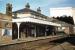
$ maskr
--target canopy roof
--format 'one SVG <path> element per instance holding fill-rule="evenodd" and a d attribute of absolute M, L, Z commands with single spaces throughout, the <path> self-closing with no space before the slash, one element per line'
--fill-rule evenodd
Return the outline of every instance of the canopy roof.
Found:
<path fill-rule="evenodd" d="M 35 18 L 29 17 L 25 17 L 27 18 L 22 18 L 12 19 L 12 22 L 17 22 L 15 23 L 20 22 L 18 23 L 26 22 L 30 22 L 35 23 L 48 25 L 57 26 L 61 26 L 61 24 L 54 23 L 46 20 Z"/>

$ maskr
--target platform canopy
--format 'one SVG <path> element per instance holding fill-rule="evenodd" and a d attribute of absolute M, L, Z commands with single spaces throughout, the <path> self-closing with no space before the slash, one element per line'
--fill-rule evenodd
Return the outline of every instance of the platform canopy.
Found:
<path fill-rule="evenodd" d="M 57 26 L 61 26 L 61 24 L 51 22 L 51 21 L 44 20 L 35 18 L 27 17 L 26 18 L 22 18 L 12 19 L 12 22 L 15 22 L 17 23 L 20 22 L 18 23 L 27 22 L 35 23 L 47 25 Z"/>

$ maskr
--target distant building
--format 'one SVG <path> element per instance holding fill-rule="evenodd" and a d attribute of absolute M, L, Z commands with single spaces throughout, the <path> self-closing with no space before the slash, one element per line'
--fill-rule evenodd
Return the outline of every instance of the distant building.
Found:
<path fill-rule="evenodd" d="M 12 7 L 12 5 L 8 3 L 8 4 L 6 5 L 6 14 L 2 14 L 2 13 L 0 13 L 0 38 L 3 38 L 0 40 L 5 39 L 5 40 L 9 38 L 10 39 L 12 38 L 12 10 L 11 7 Z M 8 38 L 5 37 L 8 37 Z M 10 37 L 10 38 L 9 38 Z"/>
<path fill-rule="evenodd" d="M 11 16 L 6 16 L 8 15 L 2 14 L 0 12 L 0 28 L 1 28 L 0 32 L 0 36 L 6 36 L 4 35 L 8 36 L 12 36 L 12 23 Z"/>
<path fill-rule="evenodd" d="M 75 22 L 75 8 L 71 7 L 61 7 L 57 8 L 50 8 L 50 15 L 51 17 L 55 17 L 60 16 L 58 17 L 63 16 L 72 16 L 74 20 L 74 24 Z"/>

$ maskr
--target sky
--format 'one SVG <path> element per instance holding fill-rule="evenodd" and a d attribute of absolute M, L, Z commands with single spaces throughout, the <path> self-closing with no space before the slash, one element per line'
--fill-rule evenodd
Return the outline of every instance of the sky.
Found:
<path fill-rule="evenodd" d="M 5 10 L 6 4 L 7 3 L 11 3 L 13 8 L 13 12 L 14 11 L 25 8 L 26 3 L 29 3 L 30 5 L 30 7 L 31 9 L 37 11 L 35 10 L 39 7 L 41 7 L 42 12 L 41 13 L 47 16 L 51 15 L 50 14 L 49 12 L 51 11 L 49 10 L 50 8 L 61 7 L 67 7 L 72 6 L 70 7 L 75 7 L 75 0 L 0 0 L 0 11 L 1 13 L 5 13 L 6 9 Z"/>

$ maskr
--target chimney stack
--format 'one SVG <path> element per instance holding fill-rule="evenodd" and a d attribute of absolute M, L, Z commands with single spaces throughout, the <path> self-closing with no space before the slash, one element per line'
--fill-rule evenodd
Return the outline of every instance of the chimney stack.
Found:
<path fill-rule="evenodd" d="M 37 9 L 38 14 L 39 13 L 41 13 L 41 10 L 39 6 Z"/>
<path fill-rule="evenodd" d="M 30 8 L 30 6 L 28 2 L 25 7 L 28 9 Z"/>
<path fill-rule="evenodd" d="M 6 15 L 11 16 L 12 16 L 12 4 L 8 3 L 6 5 Z"/>

